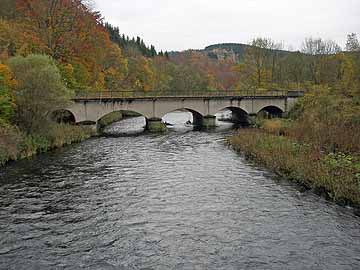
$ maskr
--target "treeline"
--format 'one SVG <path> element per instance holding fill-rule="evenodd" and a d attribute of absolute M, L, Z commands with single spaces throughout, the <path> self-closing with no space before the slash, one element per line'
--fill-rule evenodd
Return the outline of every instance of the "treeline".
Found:
<path fill-rule="evenodd" d="M 347 51 L 342 51 L 341 47 L 331 40 L 326 40 L 309 38 L 304 41 L 301 51 L 284 54 L 281 53 L 282 46 L 269 39 L 260 38 L 253 40 L 252 45 L 246 52 L 245 61 L 236 66 L 240 80 L 238 85 L 238 89 L 247 89 L 252 88 L 261 89 L 277 89 L 281 88 L 290 89 L 306 89 L 314 85 L 326 85 L 335 88 L 339 91 L 344 91 L 350 93 L 358 90 L 359 86 L 360 68 L 360 53 L 356 44 L 358 43 L 355 33 L 348 37 Z"/>
<path fill-rule="evenodd" d="M 307 89 L 313 86 L 327 85 L 340 91 L 352 92 L 359 88 L 360 66 L 360 60 L 359 43 L 356 34 L 349 34 L 346 48 L 343 49 L 333 41 L 319 38 L 308 38 L 304 40 L 301 50 L 295 52 L 285 51 L 282 43 L 278 43 L 268 38 L 255 38 L 249 45 L 235 44 L 222 44 L 209 46 L 204 51 L 188 51 L 172 54 L 172 60 L 178 63 L 185 63 L 204 73 L 210 79 L 210 88 L 215 87 L 211 82 L 216 82 L 215 88 L 219 90 L 236 90 L 240 91 L 282 89 Z"/>
<path fill-rule="evenodd" d="M 163 52 L 164 51 L 157 52 L 154 45 L 147 46 L 143 40 L 139 37 L 134 37 L 130 38 L 128 35 L 122 34 L 120 32 L 119 27 L 114 26 L 109 23 L 105 23 L 105 27 L 109 33 L 110 37 L 111 40 L 121 48 L 125 51 L 125 55 L 129 55 L 133 54 L 132 50 L 136 50 L 144 56 L 149 57 L 162 56 L 166 56 L 164 57 L 169 58 L 169 55 L 167 51 Z"/>

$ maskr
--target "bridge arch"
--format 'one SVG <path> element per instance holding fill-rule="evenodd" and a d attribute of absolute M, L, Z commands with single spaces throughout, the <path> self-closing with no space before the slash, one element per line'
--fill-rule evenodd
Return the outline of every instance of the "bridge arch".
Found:
<path fill-rule="evenodd" d="M 144 117 L 143 124 L 140 120 L 138 125 L 142 125 L 142 127 L 146 128 L 147 119 L 145 116 L 137 112 L 133 111 L 122 110 L 118 110 L 116 111 L 110 112 L 104 115 L 99 119 L 98 119 L 96 123 L 97 125 L 97 130 L 102 133 L 106 128 L 107 127 L 117 122 L 118 122 L 134 117 Z M 139 127 L 133 127 L 136 129 Z"/>
<path fill-rule="evenodd" d="M 201 113 L 196 110 L 189 108 L 178 108 L 180 109 L 173 110 L 163 115 L 162 118 L 163 119 L 167 114 L 172 113 L 178 111 L 185 111 L 191 113 L 193 118 L 192 124 L 195 126 L 201 126 L 203 122 L 203 117 L 204 117 Z"/>
<path fill-rule="evenodd" d="M 220 111 L 224 111 L 227 110 L 231 111 L 231 122 L 242 125 L 249 125 L 249 113 L 244 109 L 239 107 L 229 106 Z"/>
<path fill-rule="evenodd" d="M 259 110 L 260 111 L 256 114 L 260 116 L 261 116 L 265 118 L 273 118 L 282 117 L 282 116 L 284 112 L 280 107 L 272 105 L 268 106 L 266 106 Z"/>
<path fill-rule="evenodd" d="M 75 114 L 71 111 L 66 109 L 62 109 L 60 110 L 56 110 L 51 112 L 50 115 L 50 119 L 55 122 L 60 123 L 75 124 L 76 122 Z"/>

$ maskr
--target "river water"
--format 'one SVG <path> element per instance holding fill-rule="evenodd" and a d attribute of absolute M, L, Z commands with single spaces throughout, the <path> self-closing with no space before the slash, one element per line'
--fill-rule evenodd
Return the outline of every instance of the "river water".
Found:
<path fill-rule="evenodd" d="M 226 126 L 211 132 L 191 131 L 190 127 L 175 125 L 170 133 L 163 135 L 139 135 L 97 138 L 25 161 L 10 165 L 0 170 L 0 269 L 217 269 L 360 269 L 360 218 L 355 216 L 350 209 L 340 207 L 309 192 L 301 193 L 297 187 L 246 161 L 224 144 L 224 138 L 231 133 Z M 126 126 L 134 130 L 134 123 L 143 123 L 141 119 L 132 119 L 113 126 L 110 130 Z"/>

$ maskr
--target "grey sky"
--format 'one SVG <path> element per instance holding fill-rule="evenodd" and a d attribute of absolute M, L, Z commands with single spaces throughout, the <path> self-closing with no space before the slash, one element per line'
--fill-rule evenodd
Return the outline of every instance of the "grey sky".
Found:
<path fill-rule="evenodd" d="M 286 48 L 291 45 L 295 49 L 299 48 L 305 37 L 313 36 L 336 40 L 343 48 L 345 44 L 347 34 L 353 32 L 360 34 L 360 0 L 223 0 L 219 1 L 209 0 L 133 0 L 124 1 L 119 0 L 95 0 L 96 9 L 100 11 L 108 22 L 119 27 L 121 32 L 132 36 L 141 36 L 147 44 L 154 44 L 158 50 L 170 50 L 199 49 L 212 44 L 229 42 L 246 43 L 255 37 L 270 37 L 275 40 L 284 42 Z"/>

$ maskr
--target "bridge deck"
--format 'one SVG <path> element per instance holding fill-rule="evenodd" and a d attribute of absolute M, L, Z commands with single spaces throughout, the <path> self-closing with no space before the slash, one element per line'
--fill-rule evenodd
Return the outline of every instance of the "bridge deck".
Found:
<path fill-rule="evenodd" d="M 253 99 L 274 98 L 297 97 L 302 97 L 305 93 L 302 91 L 243 91 L 242 92 L 236 91 L 202 91 L 180 92 L 157 92 L 151 91 L 147 92 L 125 91 L 112 91 L 90 92 L 80 93 L 72 99 L 75 101 L 90 100 L 113 100 L 136 99 L 170 99 L 174 98 L 187 99 L 192 99 L 196 98 L 203 99 L 227 99 L 231 98 L 236 99 Z"/>

